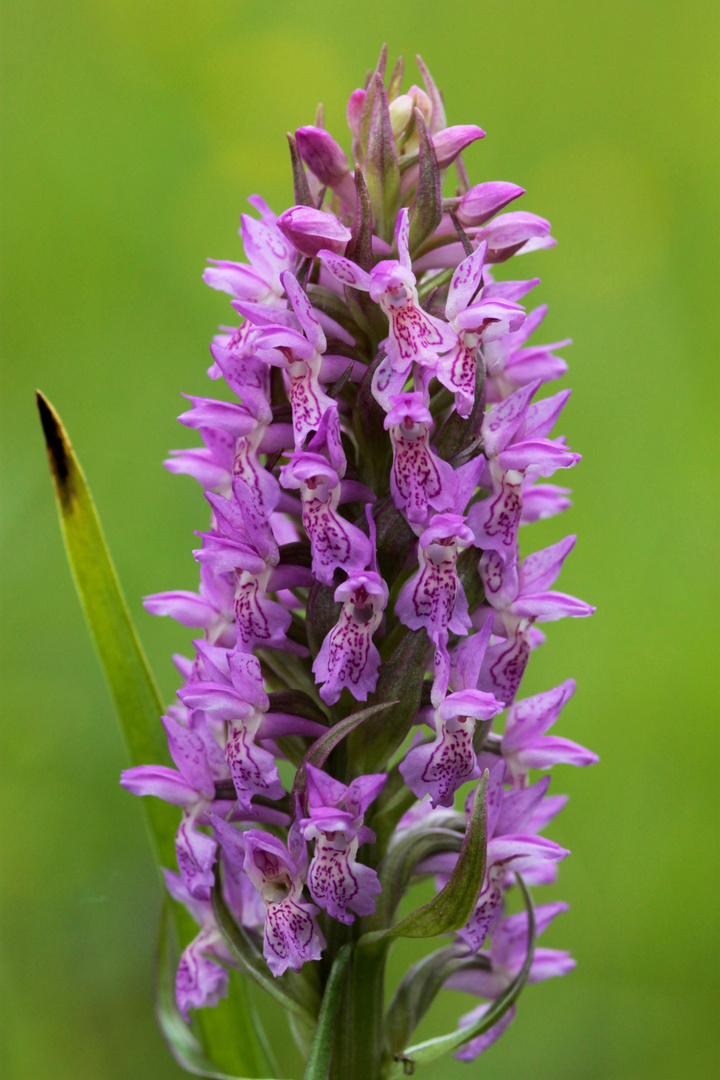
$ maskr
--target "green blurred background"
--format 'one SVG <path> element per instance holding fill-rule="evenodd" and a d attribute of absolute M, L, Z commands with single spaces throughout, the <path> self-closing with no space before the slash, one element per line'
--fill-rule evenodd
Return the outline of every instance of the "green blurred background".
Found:
<path fill-rule="evenodd" d="M 159 896 L 138 802 L 117 786 L 125 752 L 65 563 L 32 392 L 39 385 L 62 414 L 89 477 L 130 604 L 163 690 L 170 697 L 176 684 L 169 654 L 185 647 L 192 633 L 144 614 L 139 598 L 147 592 L 196 585 L 192 530 L 204 526 L 207 511 L 197 485 L 160 468 L 166 449 L 194 441 L 175 421 L 183 392 L 206 394 L 207 342 L 230 307 L 199 281 L 205 257 L 238 258 L 237 226 L 248 195 L 260 191 L 278 212 L 292 201 L 284 131 L 313 120 L 317 101 L 324 101 L 328 125 L 346 143 L 344 104 L 387 39 L 391 55 L 421 52 L 444 91 L 451 122 L 479 122 L 489 135 L 465 155 L 472 180 L 511 179 L 528 189 L 521 206 L 551 218 L 558 248 L 526 257 L 516 272 L 542 276 L 536 299 L 551 302 L 544 341 L 572 335 L 570 384 L 575 389 L 562 428 L 586 460 L 574 473 L 575 508 L 525 535 L 526 549 L 580 534 L 559 586 L 598 605 L 595 619 L 554 625 L 527 672 L 526 694 L 575 675 L 579 688 L 557 731 L 596 749 L 603 763 L 591 770 L 558 769 L 553 788 L 573 796 L 551 836 L 573 850 L 557 888 L 543 895 L 572 903 L 543 943 L 573 950 L 580 965 L 570 977 L 527 990 L 513 1030 L 473 1067 L 444 1061 L 421 1074 L 432 1078 L 528 1076 L 532 1080 L 665 1080 L 718 1075 L 713 1033 L 718 911 L 715 905 L 717 716 L 712 707 L 718 658 L 710 627 L 715 562 L 711 440 L 717 426 L 717 4 L 684 0 L 518 0 L 514 3 L 257 3 L 217 0 L 5 0 L 4 119 L 3 587 L 2 862 L 3 1075 L 12 1080 L 169 1080 L 180 1076 L 155 1029 L 151 1000 L 152 953 Z M 444 1031 L 470 1000 L 450 994 L 423 1031 Z M 298 1076 L 285 1035 L 277 1034 L 288 1075 Z"/>

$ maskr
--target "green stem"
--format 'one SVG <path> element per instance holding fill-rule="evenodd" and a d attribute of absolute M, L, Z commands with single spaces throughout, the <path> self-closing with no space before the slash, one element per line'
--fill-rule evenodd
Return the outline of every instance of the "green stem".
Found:
<path fill-rule="evenodd" d="M 382 1027 L 384 1008 L 384 983 L 387 943 L 354 950 L 337 1021 L 337 1029 L 329 1080 L 379 1080 L 382 1049 Z"/>

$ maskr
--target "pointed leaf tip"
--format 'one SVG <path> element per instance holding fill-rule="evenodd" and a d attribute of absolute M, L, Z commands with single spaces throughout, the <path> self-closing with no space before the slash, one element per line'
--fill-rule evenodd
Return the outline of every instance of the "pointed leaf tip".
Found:
<path fill-rule="evenodd" d="M 412 255 L 425 240 L 435 232 L 442 219 L 442 197 L 441 176 L 436 154 L 421 112 L 416 108 L 414 113 L 419 139 L 419 177 L 415 196 L 410 215 L 409 246 Z"/>
<path fill-rule="evenodd" d="M 36 390 L 36 402 L 45 439 L 51 471 L 58 494 L 64 502 L 69 500 L 72 496 L 73 490 L 70 473 L 69 448 L 69 442 L 58 415 L 40 390 Z"/>
<path fill-rule="evenodd" d="M 130 616 L 105 539 L 93 500 L 70 440 L 56 411 L 42 393 L 38 392 L 36 398 L 46 443 L 66 552 L 87 622 L 119 716 L 132 765 L 167 761 L 167 751 L 159 721 L 163 704 Z M 168 804 L 150 798 L 145 804 L 159 865 L 172 865 L 177 814 Z"/>
<path fill-rule="evenodd" d="M 400 176 L 398 160 L 390 116 L 388 98 L 382 78 L 377 72 L 371 82 L 372 99 L 369 93 L 366 102 L 371 99 L 371 112 L 368 118 L 367 137 L 366 179 L 378 235 L 388 242 L 392 241 L 400 200 Z"/>

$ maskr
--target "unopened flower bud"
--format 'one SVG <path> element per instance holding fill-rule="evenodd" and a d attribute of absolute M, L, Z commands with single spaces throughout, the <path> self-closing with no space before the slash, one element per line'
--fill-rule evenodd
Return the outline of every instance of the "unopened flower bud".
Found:
<path fill-rule="evenodd" d="M 416 85 L 410 87 L 407 95 L 412 101 L 414 106 L 420 110 L 428 128 L 431 125 L 433 112 L 431 101 L 425 91 Z"/>
<path fill-rule="evenodd" d="M 326 130 L 312 126 L 306 126 L 298 129 L 295 134 L 298 150 L 303 161 L 323 184 L 334 187 L 349 175 L 350 170 L 347 158 L 343 150 Z"/>
<path fill-rule="evenodd" d="M 390 103 L 389 108 L 393 135 L 397 138 L 406 128 L 413 114 L 413 102 L 409 95 L 405 94 L 398 97 Z"/>
<path fill-rule="evenodd" d="M 351 231 L 343 225 L 333 214 L 303 206 L 295 206 L 284 212 L 277 220 L 278 228 L 300 253 L 313 258 L 321 249 L 328 249 L 336 253 L 342 253 L 351 237 Z"/>
<path fill-rule="evenodd" d="M 442 130 L 433 136 L 433 144 L 439 165 L 441 169 L 448 167 L 467 146 L 471 143 L 484 137 L 485 133 L 482 129 L 475 125 L 455 125 Z"/>
<path fill-rule="evenodd" d="M 414 85 L 406 94 L 400 95 L 390 104 L 390 114 L 393 134 L 397 140 L 406 131 L 410 129 L 409 137 L 404 141 L 403 152 L 408 153 L 417 149 L 419 144 L 419 137 L 414 121 L 414 108 L 419 109 L 429 129 L 432 116 L 432 105 L 425 91 Z"/>
<path fill-rule="evenodd" d="M 365 101 L 366 91 L 362 89 L 356 89 L 349 97 L 346 114 L 348 126 L 352 134 L 354 139 L 358 139 L 360 132 L 360 124 L 363 106 Z"/>
<path fill-rule="evenodd" d="M 525 193 L 524 189 L 512 183 L 504 182 L 487 182 L 473 186 L 463 197 L 456 211 L 458 219 L 463 226 L 481 226 L 511 202 Z"/>

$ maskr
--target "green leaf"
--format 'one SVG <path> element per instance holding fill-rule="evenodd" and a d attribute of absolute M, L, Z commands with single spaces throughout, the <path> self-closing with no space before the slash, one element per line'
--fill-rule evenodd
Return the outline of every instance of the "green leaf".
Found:
<path fill-rule="evenodd" d="M 131 619 L 84 475 L 59 416 L 44 396 L 38 392 L 37 401 L 56 493 L 61 526 L 70 565 L 84 611 L 117 711 L 132 765 L 169 762 L 160 720 L 164 707 Z M 156 799 L 142 799 L 157 865 L 172 867 L 175 862 L 174 839 L 178 821 L 177 809 Z M 231 1015 L 235 1041 L 240 1029 L 253 1030 L 247 1003 L 236 987 L 225 1011 Z M 208 1056 L 180 1018 L 181 1029 L 175 1031 L 177 1053 L 194 1054 L 191 1043 L 200 1054 Z M 205 1024 L 204 1040 L 219 1049 L 221 1028 L 215 1015 Z M 190 940 L 189 916 L 179 908 L 175 921 L 183 939 Z M 242 1047 L 226 1047 L 242 1065 L 242 1071 L 251 1071 L 255 1059 L 245 1057 Z M 161 1025 L 169 1024 L 172 1031 L 171 1015 L 166 1007 Z M 214 1072 L 205 1075 L 222 1075 L 213 1065 Z"/>
<path fill-rule="evenodd" d="M 84 475 L 58 414 L 42 394 L 37 392 L 36 398 L 46 442 L 49 461 L 57 498 L 61 527 L 72 572 L 84 611 L 120 720 L 132 765 L 167 762 L 167 749 L 159 720 L 164 707 L 131 619 Z M 159 865 L 173 866 L 174 862 L 174 837 L 177 825 L 177 810 L 155 799 L 144 799 L 143 804 L 149 823 L 154 849 Z"/>
<path fill-rule="evenodd" d="M 181 1067 L 192 1074 L 216 1080 L 244 1080 L 218 1070 L 189 1026 L 184 1021 L 177 1006 L 174 985 L 175 965 L 172 944 L 172 911 L 168 900 L 163 907 L 160 924 L 156 960 L 155 1008 L 159 1026 L 173 1056 Z"/>
<path fill-rule="evenodd" d="M 346 944 L 340 948 L 335 959 L 324 991 L 321 1009 L 318 1017 L 317 1026 L 304 1073 L 304 1080 L 326 1080 L 334 1041 L 336 1020 L 340 1004 L 346 973 L 353 946 Z"/>
<path fill-rule="evenodd" d="M 421 825 L 416 828 L 408 830 L 407 834 L 388 852 L 378 869 L 382 892 L 378 898 L 376 914 L 367 918 L 366 923 L 369 927 L 377 926 L 382 927 L 384 932 L 393 918 L 399 903 L 407 888 L 417 863 L 428 857 L 441 852 L 460 851 L 463 841 L 463 835 L 451 829 L 443 827 L 428 828 Z"/>
<path fill-rule="evenodd" d="M 318 1005 L 311 987 L 304 981 L 296 980 L 292 989 L 286 976 L 275 978 L 270 972 L 264 960 L 242 927 L 235 922 L 223 899 L 216 870 L 216 883 L 211 893 L 212 907 L 215 918 L 231 952 L 243 971 L 247 974 L 289 1012 L 295 1014 L 307 1024 L 315 1026 Z M 301 1000 L 296 990 L 301 986 L 306 989 L 305 1000 Z"/>
<path fill-rule="evenodd" d="M 402 1069 L 396 1070 L 395 1075 L 411 1074 L 415 1064 L 427 1063 L 448 1052 L 453 1052 L 469 1041 L 486 1032 L 498 1022 L 517 1000 L 528 978 L 534 954 L 536 930 L 532 901 L 528 891 L 520 875 L 516 874 L 528 914 L 528 938 L 526 958 L 519 973 L 501 996 L 497 998 L 489 1010 L 474 1024 L 451 1033 L 418 1044 L 407 1049 L 395 1057 Z"/>
<path fill-rule="evenodd" d="M 477 957 L 467 957 L 467 947 L 463 942 L 447 946 L 423 958 L 408 971 L 400 983 L 388 1008 L 385 1020 L 385 1038 L 387 1050 L 391 1057 L 401 1051 L 432 1003 L 435 997 L 450 975 L 469 966 L 477 966 Z"/>
<path fill-rule="evenodd" d="M 431 902 L 417 910 L 389 930 L 373 932 L 363 935 L 359 943 L 368 944 L 381 939 L 394 937 L 421 938 L 432 937 L 458 930 L 468 922 L 477 901 L 484 877 L 486 857 L 486 796 L 489 773 L 486 769 L 477 789 L 472 812 L 457 863 L 450 878 L 444 887 Z"/>
<path fill-rule="evenodd" d="M 322 768 L 333 749 L 353 730 L 372 716 L 397 704 L 396 700 L 374 705 L 351 715 L 336 724 L 314 742 L 307 752 L 296 774 L 291 801 L 293 805 L 295 794 L 299 795 L 304 804 L 307 789 L 306 766 L 310 764 L 318 768 Z"/>

